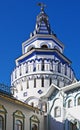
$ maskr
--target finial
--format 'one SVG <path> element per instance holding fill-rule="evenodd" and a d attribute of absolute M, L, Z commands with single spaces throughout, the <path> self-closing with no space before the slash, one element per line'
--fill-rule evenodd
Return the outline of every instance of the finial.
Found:
<path fill-rule="evenodd" d="M 38 3 L 37 5 L 41 7 L 41 11 L 44 11 L 44 9 L 46 6 L 46 4 L 42 3 Z"/>

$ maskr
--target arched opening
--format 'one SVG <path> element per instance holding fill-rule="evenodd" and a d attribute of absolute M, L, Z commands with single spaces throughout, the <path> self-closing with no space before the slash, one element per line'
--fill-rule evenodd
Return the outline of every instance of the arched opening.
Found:
<path fill-rule="evenodd" d="M 71 108 L 73 105 L 71 98 L 68 102 L 68 108 Z"/>
<path fill-rule="evenodd" d="M 54 112 L 55 117 L 60 117 L 61 113 L 61 108 L 59 107 L 55 107 Z"/>
<path fill-rule="evenodd" d="M 24 130 L 24 118 L 25 118 L 22 112 L 18 110 L 16 110 L 13 114 L 13 130 Z"/>
<path fill-rule="evenodd" d="M 42 45 L 41 48 L 46 49 L 49 47 L 46 45 Z"/>
<path fill-rule="evenodd" d="M 32 124 L 32 130 L 38 130 L 38 128 L 36 124 Z"/>
<path fill-rule="evenodd" d="M 16 120 L 16 125 L 15 123 L 16 127 L 15 125 L 15 130 L 22 130 L 22 122 L 20 120 Z"/>
<path fill-rule="evenodd" d="M 78 130 L 77 127 L 77 122 L 74 123 L 74 125 L 71 121 L 70 123 L 70 130 Z"/>
<path fill-rule="evenodd" d="M 39 130 L 39 122 L 40 124 L 39 120 L 36 115 L 34 115 L 30 118 L 30 122 L 31 130 Z"/>

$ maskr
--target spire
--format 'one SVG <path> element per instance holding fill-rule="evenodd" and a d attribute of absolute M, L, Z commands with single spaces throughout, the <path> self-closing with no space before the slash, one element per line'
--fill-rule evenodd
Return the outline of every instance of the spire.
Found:
<path fill-rule="evenodd" d="M 46 5 L 42 3 L 38 3 L 37 5 L 41 7 L 41 11 L 45 12 L 44 11 L 44 7 L 45 9 Z"/>
<path fill-rule="evenodd" d="M 44 10 L 44 9 L 46 6 L 46 5 L 42 3 L 38 3 L 37 5 L 41 7 L 41 10 L 39 14 L 36 19 L 36 24 L 35 29 L 33 33 L 31 33 L 31 36 L 34 36 L 36 34 L 51 34 L 56 35 L 52 33 L 54 32 L 51 31 L 51 27 L 50 26 L 48 17 Z"/>

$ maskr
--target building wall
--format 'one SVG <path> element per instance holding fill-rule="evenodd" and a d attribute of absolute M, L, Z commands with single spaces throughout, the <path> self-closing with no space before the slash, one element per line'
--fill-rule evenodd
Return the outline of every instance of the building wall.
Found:
<path fill-rule="evenodd" d="M 70 90 L 64 92 L 62 91 L 57 91 L 57 92 L 56 94 L 54 91 L 53 95 L 55 93 L 55 96 L 53 96 L 51 100 L 47 101 L 49 102 L 49 112 L 48 110 L 49 116 L 49 120 L 50 126 L 49 124 L 50 130 L 56 129 L 54 130 L 73 130 L 73 127 L 75 127 L 79 130 L 80 128 L 80 91 L 79 86 L 77 89 L 75 86 L 75 89 L 71 89 L 69 88 Z"/>
<path fill-rule="evenodd" d="M 37 109 L 34 110 L 36 111 L 32 110 L 31 106 L 30 109 L 28 106 L 28 108 L 25 106 L 21 104 L 21 105 L 16 103 L 19 101 L 15 99 L 15 101 L 13 102 L 9 99 L 8 101 L 7 96 L 5 100 L 4 97 L 0 97 L 0 116 L 3 116 L 3 118 L 5 121 L 6 127 L 4 124 L 5 129 L 3 130 L 15 130 L 14 128 L 15 120 L 19 120 L 23 122 L 24 126 L 24 129 L 22 130 L 31 130 L 30 126 L 32 125 L 30 121 L 31 121 L 31 118 L 34 118 L 35 115 L 35 119 L 38 121 L 34 121 L 34 124 L 38 124 L 35 122 L 39 121 L 39 130 L 44 130 L 44 122 L 43 124 L 44 120 L 44 117 L 42 113 Z M 4 111 L 6 112 L 3 112 Z"/>

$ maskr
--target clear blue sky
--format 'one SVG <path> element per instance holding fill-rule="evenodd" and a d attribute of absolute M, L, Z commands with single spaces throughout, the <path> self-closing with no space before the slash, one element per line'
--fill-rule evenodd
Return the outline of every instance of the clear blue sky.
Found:
<path fill-rule="evenodd" d="M 40 1 L 36 0 L 4 0 L 2 1 L 0 0 L 0 83 L 3 83 L 7 85 L 10 85 L 10 76 L 15 66 L 15 59 L 20 56 L 21 56 L 22 52 L 22 42 L 28 39 L 29 37 L 30 31 L 31 33 L 34 29 L 36 18 L 40 11 L 40 8 L 36 6 L 36 3 L 39 2 L 44 2 L 47 6 L 47 8 L 45 10 L 47 14 L 49 17 L 50 24 L 52 29 L 57 35 L 58 39 L 62 41 L 65 46 L 64 53 L 72 62 L 72 66 L 75 72 L 77 78 L 80 79 L 80 0 L 44 0 Z"/>

